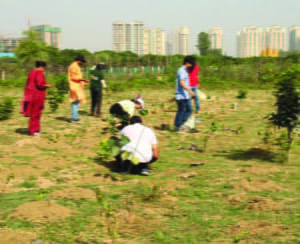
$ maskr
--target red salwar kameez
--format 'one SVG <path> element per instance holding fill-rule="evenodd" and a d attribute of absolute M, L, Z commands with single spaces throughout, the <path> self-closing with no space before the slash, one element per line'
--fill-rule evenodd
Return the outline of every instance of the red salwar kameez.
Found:
<path fill-rule="evenodd" d="M 40 121 L 44 107 L 45 100 L 46 96 L 46 91 L 47 85 L 44 73 L 42 71 L 35 69 L 29 73 L 25 88 L 24 96 L 21 107 L 21 113 L 26 117 L 30 117 L 29 124 L 29 134 L 32 135 L 41 131 Z"/>

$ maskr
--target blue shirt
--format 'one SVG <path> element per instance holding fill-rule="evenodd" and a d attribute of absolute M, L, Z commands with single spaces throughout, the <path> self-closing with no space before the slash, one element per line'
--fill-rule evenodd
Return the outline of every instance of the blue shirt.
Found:
<path fill-rule="evenodd" d="M 177 101 L 178 100 L 190 99 L 190 96 L 189 92 L 184 89 L 183 88 L 180 84 L 181 81 L 183 80 L 185 84 L 189 89 L 190 87 L 190 81 L 189 74 L 187 70 L 183 65 L 178 71 L 177 74 L 176 89 L 176 93 L 175 97 Z"/>

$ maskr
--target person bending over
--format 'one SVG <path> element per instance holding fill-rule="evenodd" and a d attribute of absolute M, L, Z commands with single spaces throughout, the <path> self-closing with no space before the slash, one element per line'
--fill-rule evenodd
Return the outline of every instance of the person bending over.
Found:
<path fill-rule="evenodd" d="M 158 143 L 157 138 L 153 130 L 143 125 L 142 118 L 139 116 L 133 116 L 130 120 L 130 125 L 125 128 L 121 131 L 121 136 L 126 137 L 131 141 L 122 148 L 122 152 L 128 152 L 135 158 L 139 160 L 139 164 L 133 164 L 133 162 L 129 160 L 124 160 L 123 162 L 121 155 L 117 156 L 117 161 L 119 165 L 121 172 L 126 172 L 130 171 L 132 173 L 137 173 L 149 177 L 150 173 L 148 165 L 157 161 L 159 156 Z"/>
<path fill-rule="evenodd" d="M 135 111 L 135 109 L 143 109 L 145 106 L 145 104 L 142 98 L 140 96 L 133 100 L 124 100 L 114 104 L 115 105 L 112 105 L 110 109 L 110 113 L 112 116 L 121 120 L 121 125 L 117 128 L 121 130 L 124 128 L 129 124 L 129 119 L 134 115 Z"/>

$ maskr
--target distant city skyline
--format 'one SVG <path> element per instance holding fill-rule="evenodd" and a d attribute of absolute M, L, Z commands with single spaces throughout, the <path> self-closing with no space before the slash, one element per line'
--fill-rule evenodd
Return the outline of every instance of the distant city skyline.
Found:
<path fill-rule="evenodd" d="M 97 51 L 101 50 L 112 49 L 112 32 L 111 23 L 117 20 L 121 20 L 128 22 L 139 20 L 149 25 L 149 28 L 158 28 L 163 30 L 168 33 L 180 26 L 185 26 L 189 28 L 190 34 L 190 53 L 199 53 L 195 46 L 197 39 L 197 34 L 202 31 L 208 32 L 211 27 L 221 27 L 224 33 L 223 37 L 224 41 L 224 52 L 229 55 L 236 56 L 237 43 L 236 36 L 238 31 L 242 30 L 243 27 L 253 25 L 265 28 L 275 25 L 279 25 L 287 29 L 294 25 L 300 25 L 299 16 L 300 0 L 287 0 L 283 1 L 275 0 L 213 0 L 209 1 L 189 0 L 184 2 L 177 0 L 150 0 L 152 1 L 131 0 L 123 1 L 119 0 L 104 2 L 97 0 L 77 1 L 72 7 L 69 1 L 53 0 L 46 7 L 43 2 L 35 0 L 22 1 L 18 0 L 12 0 L 8 1 L 0 0 L 1 5 L 0 26 L 0 34 L 12 36 L 20 36 L 23 30 L 27 29 L 27 20 L 30 16 L 32 25 L 48 24 L 52 26 L 57 26 L 63 29 L 62 45 L 62 49 L 69 48 L 80 49 L 85 48 L 91 51 Z"/>

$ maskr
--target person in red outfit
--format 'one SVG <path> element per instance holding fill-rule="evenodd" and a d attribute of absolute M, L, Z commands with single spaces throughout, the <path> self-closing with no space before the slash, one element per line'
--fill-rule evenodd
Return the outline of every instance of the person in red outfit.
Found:
<path fill-rule="evenodd" d="M 195 97 L 196 113 L 199 113 L 200 109 L 200 101 L 198 93 L 199 81 L 199 66 L 196 64 L 194 66 L 189 69 L 190 83 L 191 90 L 195 93 Z M 196 59 L 195 62 L 196 63 Z"/>
<path fill-rule="evenodd" d="M 29 124 L 29 135 L 39 135 L 41 130 L 40 121 L 44 107 L 45 100 L 46 96 L 46 92 L 47 88 L 51 88 L 53 86 L 47 84 L 44 73 L 47 66 L 46 62 L 40 61 L 36 61 L 36 68 L 29 73 L 25 88 L 23 101 L 21 107 L 21 113 L 26 117 L 30 117 Z"/>

